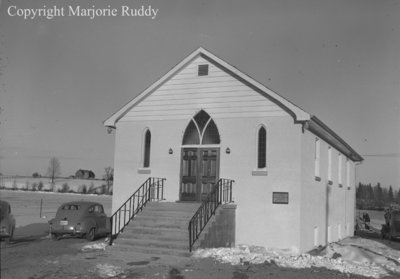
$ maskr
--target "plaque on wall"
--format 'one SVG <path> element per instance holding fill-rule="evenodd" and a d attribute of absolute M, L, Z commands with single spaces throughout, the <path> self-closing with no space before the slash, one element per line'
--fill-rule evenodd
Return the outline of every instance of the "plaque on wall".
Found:
<path fill-rule="evenodd" d="M 288 204 L 289 202 L 289 193 L 287 192 L 273 192 L 273 204 Z"/>

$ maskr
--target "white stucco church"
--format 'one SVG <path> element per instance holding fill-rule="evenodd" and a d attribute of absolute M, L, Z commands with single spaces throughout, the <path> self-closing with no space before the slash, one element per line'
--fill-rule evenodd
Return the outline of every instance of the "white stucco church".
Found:
<path fill-rule="evenodd" d="M 105 121 L 104 125 L 115 130 L 115 148 L 113 206 L 113 212 L 150 176 L 165 178 L 164 196 L 167 201 L 201 201 L 220 177 L 234 180 L 232 195 L 236 205 L 235 222 L 235 243 L 262 246 L 272 248 L 294 248 L 301 252 L 310 250 L 317 246 L 353 235 L 355 207 L 355 165 L 364 159 L 340 137 L 316 117 L 306 112 L 218 57 L 203 48 L 199 48 L 184 59 L 161 78 L 139 95 L 132 88 L 132 95 L 137 96 Z"/>

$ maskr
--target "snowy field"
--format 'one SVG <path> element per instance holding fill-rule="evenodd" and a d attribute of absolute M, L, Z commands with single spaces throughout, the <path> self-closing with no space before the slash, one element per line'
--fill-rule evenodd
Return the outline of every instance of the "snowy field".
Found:
<path fill-rule="evenodd" d="M 0 195 L 1 199 L 10 202 L 11 206 L 12 212 L 16 220 L 16 226 L 19 227 L 25 226 L 29 224 L 46 223 L 55 216 L 57 210 L 60 205 L 65 202 L 81 200 L 99 202 L 104 205 L 105 212 L 109 217 L 111 214 L 111 210 L 112 196 L 108 195 L 96 195 L 64 193 L 42 192 L 16 191 L 4 190 L 0 190 Z M 40 209 L 42 204 L 42 212 Z"/>
<path fill-rule="evenodd" d="M 31 188 L 40 184 L 38 183 L 43 183 L 43 190 L 51 190 L 51 179 L 44 177 L 37 178 L 29 177 L 8 177 L 0 176 L 0 186 L 8 188 L 27 189 L 33 189 Z M 106 184 L 106 181 L 102 180 L 92 179 L 82 179 L 62 178 L 58 178 L 54 180 L 55 186 L 55 192 L 62 188 L 64 184 L 68 184 L 69 189 L 78 192 L 84 184 L 87 189 L 91 188 L 97 188 L 102 186 Z"/>

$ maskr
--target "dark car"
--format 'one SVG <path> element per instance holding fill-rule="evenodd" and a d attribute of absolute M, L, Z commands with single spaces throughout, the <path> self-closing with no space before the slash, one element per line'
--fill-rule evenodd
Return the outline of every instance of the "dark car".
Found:
<path fill-rule="evenodd" d="M 49 221 L 51 235 L 55 240 L 65 235 L 81 237 L 86 237 L 89 241 L 93 241 L 97 236 L 105 236 L 111 232 L 110 219 L 106 215 L 102 204 L 94 202 L 80 201 L 75 202 L 70 202 L 62 204 L 57 211 L 55 218 Z"/>
<path fill-rule="evenodd" d="M 392 239 L 399 238 L 400 236 L 400 208 L 395 208 L 397 209 L 392 209 L 386 210 L 385 216 L 385 223 L 386 224 L 382 225 L 381 234 L 382 238 Z"/>
<path fill-rule="evenodd" d="M 5 242 L 10 242 L 12 240 L 14 233 L 16 221 L 11 212 L 11 208 L 10 204 L 6 201 L 2 200 L 0 200 L 0 230 L 0 236 L 1 240 L 5 239 L 7 241 Z"/>

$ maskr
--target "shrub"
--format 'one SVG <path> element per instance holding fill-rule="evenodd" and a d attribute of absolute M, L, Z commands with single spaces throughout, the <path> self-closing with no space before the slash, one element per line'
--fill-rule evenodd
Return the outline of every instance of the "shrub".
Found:
<path fill-rule="evenodd" d="M 27 179 L 23 188 L 20 190 L 27 191 L 29 190 L 29 185 L 30 185 L 28 180 Z"/>
<path fill-rule="evenodd" d="M 31 187 L 32 190 L 32 191 L 36 191 L 38 186 L 36 182 L 34 182 Z"/>
<path fill-rule="evenodd" d="M 87 187 L 84 183 L 83 185 L 80 185 L 78 191 L 78 192 L 83 194 L 87 194 Z"/>
<path fill-rule="evenodd" d="M 69 192 L 70 188 L 68 184 L 69 183 L 64 183 L 61 188 L 60 190 L 59 188 L 59 192 L 65 193 Z"/>
<path fill-rule="evenodd" d="M 96 192 L 99 194 L 104 195 L 102 194 L 106 194 L 107 190 L 107 186 L 105 184 L 101 185 L 100 187 L 98 187 Z"/>
<path fill-rule="evenodd" d="M 90 194 L 96 193 L 96 190 L 94 186 L 94 185 L 93 181 L 90 185 L 88 190 L 87 193 Z"/>
<path fill-rule="evenodd" d="M 37 187 L 38 191 L 42 191 L 44 186 L 42 181 L 40 181 Z"/>

